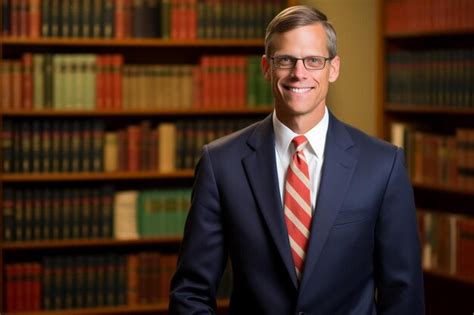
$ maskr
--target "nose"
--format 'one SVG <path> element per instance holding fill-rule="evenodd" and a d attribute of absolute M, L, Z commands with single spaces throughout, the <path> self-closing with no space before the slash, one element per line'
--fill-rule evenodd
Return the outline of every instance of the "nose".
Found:
<path fill-rule="evenodd" d="M 302 78 L 306 78 L 307 74 L 307 70 L 304 65 L 303 60 L 297 60 L 295 65 L 292 70 L 292 75 L 293 77 L 301 79 Z"/>

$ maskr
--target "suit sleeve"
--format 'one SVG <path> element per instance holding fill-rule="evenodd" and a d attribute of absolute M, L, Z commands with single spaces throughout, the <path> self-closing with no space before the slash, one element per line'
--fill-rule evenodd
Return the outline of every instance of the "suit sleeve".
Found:
<path fill-rule="evenodd" d="M 376 230 L 375 268 L 377 289 L 377 308 L 378 314 L 390 315 L 403 314 L 411 314 L 415 315 L 424 314 L 424 301 L 423 274 L 421 266 L 421 257 L 419 240 L 417 231 L 416 214 L 413 192 L 404 164 L 403 150 L 398 148 L 380 209 Z"/>
<path fill-rule="evenodd" d="M 216 307 L 216 291 L 226 263 L 226 258 L 219 195 L 212 167 L 211 160 L 207 146 L 204 146 L 201 158 L 196 169 L 196 176 L 194 185 L 190 210 L 186 222 L 184 236 L 180 251 L 177 268 L 171 284 L 169 314 L 214 314 Z"/>

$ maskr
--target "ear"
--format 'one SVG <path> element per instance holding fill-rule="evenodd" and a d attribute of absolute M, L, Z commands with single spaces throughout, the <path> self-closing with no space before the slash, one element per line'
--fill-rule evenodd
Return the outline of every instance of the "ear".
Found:
<path fill-rule="evenodd" d="M 340 63 L 340 57 L 338 56 L 336 56 L 330 61 L 329 66 L 329 82 L 331 82 L 331 83 L 336 81 L 339 75 Z"/>
<path fill-rule="evenodd" d="M 271 79 L 271 68 L 270 61 L 267 57 L 266 55 L 263 55 L 261 59 L 261 66 L 262 72 L 264 76 L 265 80 L 270 81 Z"/>

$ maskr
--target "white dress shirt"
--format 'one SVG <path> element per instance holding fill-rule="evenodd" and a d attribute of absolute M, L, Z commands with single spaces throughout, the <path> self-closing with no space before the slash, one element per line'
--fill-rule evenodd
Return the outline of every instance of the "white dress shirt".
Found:
<path fill-rule="evenodd" d="M 308 166 L 311 185 L 311 197 L 312 209 L 314 210 L 321 177 L 321 171 L 324 159 L 324 151 L 329 120 L 328 109 L 325 107 L 324 115 L 321 121 L 304 135 L 307 139 L 308 143 L 303 150 Z M 283 206 L 284 198 L 284 188 L 287 170 L 292 156 L 295 151 L 295 147 L 291 144 L 292 138 L 299 136 L 277 119 L 275 112 L 273 114 L 273 126 L 275 137 L 275 150 L 278 179 L 281 201 Z"/>

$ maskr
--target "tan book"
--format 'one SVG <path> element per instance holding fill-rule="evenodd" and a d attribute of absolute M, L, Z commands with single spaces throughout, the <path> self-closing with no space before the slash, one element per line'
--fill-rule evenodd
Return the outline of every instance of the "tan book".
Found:
<path fill-rule="evenodd" d="M 118 136 L 116 132 L 106 132 L 105 135 L 104 158 L 104 168 L 105 172 L 114 172 L 118 171 Z"/>
<path fill-rule="evenodd" d="M 158 126 L 158 130 L 159 138 L 158 155 L 159 159 L 158 168 L 160 172 L 172 172 L 176 170 L 176 125 L 173 123 L 162 123 Z"/>
<path fill-rule="evenodd" d="M 125 191 L 117 192 L 114 198 L 114 237 L 117 239 L 138 239 L 137 224 L 137 203 L 139 191 L 131 190 L 129 191 Z"/>

